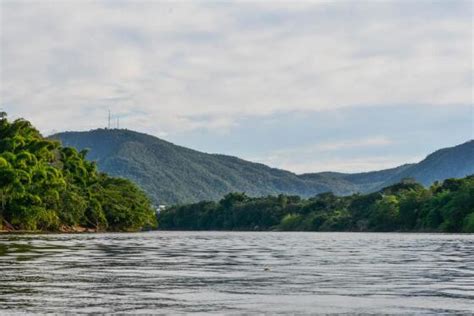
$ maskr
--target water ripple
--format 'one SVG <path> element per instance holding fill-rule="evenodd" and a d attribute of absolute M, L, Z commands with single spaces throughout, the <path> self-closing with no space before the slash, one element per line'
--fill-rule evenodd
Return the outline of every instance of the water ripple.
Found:
<path fill-rule="evenodd" d="M 80 314 L 115 313 L 174 314 L 178 313 L 285 314 L 332 314 L 474 314 L 474 235 L 390 234 L 332 233 L 251 233 L 223 232 L 152 232 L 135 234 L 27 235 L 0 235 L 0 313 L 62 313 L 67 312 Z"/>

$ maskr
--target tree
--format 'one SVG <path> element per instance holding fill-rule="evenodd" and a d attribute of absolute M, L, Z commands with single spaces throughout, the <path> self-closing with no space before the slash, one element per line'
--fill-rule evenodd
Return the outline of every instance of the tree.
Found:
<path fill-rule="evenodd" d="M 377 201 L 373 207 L 369 219 L 369 227 L 376 231 L 388 231 L 397 230 L 400 219 L 399 212 L 399 201 L 395 195 L 385 195 L 382 199 Z"/>
<path fill-rule="evenodd" d="M 411 181 L 392 185 L 377 192 L 365 195 L 356 194 L 351 196 L 341 197 L 329 193 L 321 194 L 306 200 L 298 197 L 285 195 L 258 197 L 249 197 L 241 193 L 229 193 L 217 203 L 210 201 L 172 207 L 160 212 L 158 220 L 165 229 L 208 229 L 269 230 L 330 231 L 425 231 L 473 232 L 474 226 L 474 175 L 461 179 L 450 180 L 446 183 L 433 185 L 429 190 Z"/>
<path fill-rule="evenodd" d="M 151 227 L 156 224 L 155 213 L 148 198 L 141 190 L 128 180 L 112 178 L 98 172 L 95 164 L 86 160 L 86 151 L 77 152 L 77 150 L 60 146 L 58 142 L 45 139 L 28 121 L 21 119 L 10 122 L 6 119 L 6 113 L 0 112 L 0 222 L 10 222 L 15 229 L 34 230 L 57 230 L 64 226 L 73 227 L 80 226 L 98 229 L 124 230 L 128 231 Z"/>

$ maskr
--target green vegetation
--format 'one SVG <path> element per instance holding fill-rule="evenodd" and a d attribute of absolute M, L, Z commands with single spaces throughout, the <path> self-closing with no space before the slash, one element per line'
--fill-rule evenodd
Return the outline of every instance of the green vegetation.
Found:
<path fill-rule="evenodd" d="M 0 228 L 5 227 L 10 229 L 36 231 L 73 231 L 77 228 L 88 229 L 96 231 L 135 231 L 156 225 L 155 213 L 144 193 L 128 180 L 113 178 L 96 170 L 96 165 L 85 160 L 86 152 L 60 146 L 59 142 L 46 139 L 26 120 L 20 119 L 10 122 L 6 119 L 6 113 L 1 112 L 0 120 Z"/>
<path fill-rule="evenodd" d="M 158 215 L 161 229 L 208 230 L 277 230 L 300 231 L 429 231 L 474 233 L 474 175 L 461 179 L 448 179 L 441 183 L 436 182 L 428 189 L 413 181 L 405 180 L 400 183 L 387 187 L 378 192 L 364 195 L 356 194 L 339 198 L 331 193 L 324 193 L 308 199 L 302 199 L 297 196 L 289 196 L 283 195 L 252 198 L 242 193 L 230 193 L 218 202 L 202 202 L 188 205 L 176 206 L 163 211 Z"/>
<path fill-rule="evenodd" d="M 282 194 L 295 195 L 307 198 L 323 192 L 332 192 L 337 195 L 349 195 L 355 193 L 369 193 L 398 182 L 403 178 L 414 178 L 425 186 L 429 186 L 436 180 L 443 180 L 449 178 L 461 178 L 474 173 L 474 141 L 435 152 L 419 163 L 380 171 L 352 174 L 328 172 L 298 175 L 287 171 L 268 167 L 262 164 L 254 163 L 230 156 L 204 153 L 178 146 L 152 136 L 127 130 L 113 129 L 99 129 L 86 132 L 65 132 L 53 136 L 65 145 L 74 147 L 78 150 L 90 149 L 87 158 L 97 162 L 99 170 L 114 176 L 124 177 L 135 182 L 148 193 L 155 205 L 191 203 L 206 200 L 216 201 L 231 192 L 245 192 L 251 197 Z"/>

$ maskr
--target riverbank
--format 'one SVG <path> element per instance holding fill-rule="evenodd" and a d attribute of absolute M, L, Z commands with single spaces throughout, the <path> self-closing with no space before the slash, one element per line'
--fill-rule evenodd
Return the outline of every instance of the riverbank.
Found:
<path fill-rule="evenodd" d="M 62 226 L 57 230 L 24 230 L 10 229 L 12 228 L 5 229 L 5 227 L 1 228 L 0 230 L 0 234 L 39 234 L 60 233 L 75 233 L 73 234 L 80 233 L 93 233 L 104 232 L 93 228 L 88 228 L 80 226 Z"/>

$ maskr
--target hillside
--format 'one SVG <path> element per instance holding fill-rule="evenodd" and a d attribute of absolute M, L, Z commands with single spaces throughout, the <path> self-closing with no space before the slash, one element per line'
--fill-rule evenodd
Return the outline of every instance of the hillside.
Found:
<path fill-rule="evenodd" d="M 135 181 L 149 194 L 156 204 L 168 204 L 192 202 L 207 199 L 218 199 L 230 192 L 241 191 L 253 196 L 284 193 L 310 196 L 320 192 L 336 189 L 337 194 L 346 194 L 352 192 L 355 188 L 349 187 L 341 181 L 340 185 L 337 179 L 323 177 L 317 181 L 307 180 L 299 177 L 295 174 L 287 171 L 271 168 L 262 164 L 254 163 L 230 156 L 204 153 L 181 147 L 149 135 L 125 130 L 110 130 L 101 129 L 88 132 L 69 132 L 58 134 L 53 137 L 61 140 L 63 144 L 80 149 L 89 148 L 88 158 L 97 161 L 100 170 Z"/>
<path fill-rule="evenodd" d="M 405 178 L 406 171 L 414 165 L 406 165 L 391 169 L 366 173 L 348 174 L 327 172 L 299 175 L 284 170 L 272 168 L 262 164 L 250 162 L 231 156 L 204 153 L 178 146 L 150 135 L 127 130 L 116 130 L 98 129 L 87 132 L 68 132 L 57 134 L 51 137 L 60 140 L 64 145 L 74 147 L 80 150 L 90 148 L 88 159 L 97 161 L 99 169 L 112 175 L 128 178 L 138 183 L 150 196 L 155 204 L 165 204 L 188 203 L 204 200 L 217 200 L 229 192 L 244 192 L 250 196 L 258 196 L 283 193 L 308 197 L 323 192 L 331 191 L 339 195 L 345 195 L 357 192 L 366 192 L 375 190 L 390 179 Z"/>
<path fill-rule="evenodd" d="M 377 189 L 399 182 L 403 178 L 414 178 L 425 186 L 430 185 L 435 181 L 450 178 L 462 178 L 469 175 L 474 174 L 474 139 L 465 143 L 453 147 L 441 149 L 429 155 L 419 163 L 411 165 L 407 168 L 399 173 L 392 175 L 383 183 L 376 188 Z"/>
<path fill-rule="evenodd" d="M 396 178 L 412 166 L 412 164 L 406 164 L 398 167 L 383 170 L 359 173 L 344 173 L 332 172 L 310 173 L 300 175 L 300 178 L 316 181 L 323 178 L 331 179 L 336 183 L 343 183 L 354 192 L 370 192 L 375 190 L 386 183 L 387 179 Z"/>

